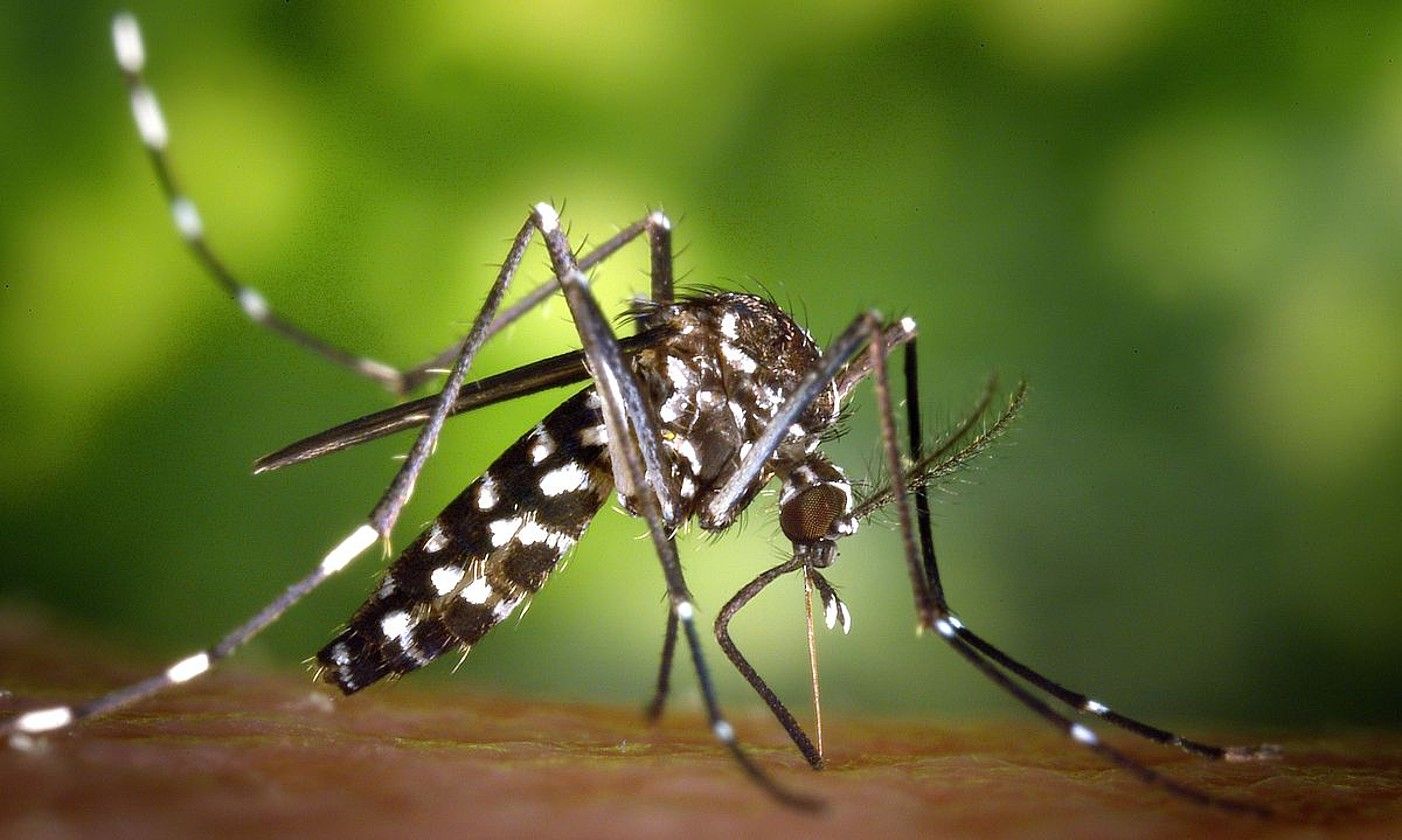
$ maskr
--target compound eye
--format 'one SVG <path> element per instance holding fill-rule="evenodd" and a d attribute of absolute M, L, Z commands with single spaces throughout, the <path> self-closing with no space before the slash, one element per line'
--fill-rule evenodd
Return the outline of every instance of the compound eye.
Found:
<path fill-rule="evenodd" d="M 781 507 L 780 524 L 785 535 L 795 543 L 807 543 L 830 537 L 836 519 L 844 515 L 848 497 L 841 489 L 829 484 L 817 484 L 803 490 L 793 496 Z"/>

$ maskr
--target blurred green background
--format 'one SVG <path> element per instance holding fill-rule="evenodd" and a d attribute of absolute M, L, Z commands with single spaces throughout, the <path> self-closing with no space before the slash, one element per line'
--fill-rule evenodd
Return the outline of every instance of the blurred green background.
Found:
<path fill-rule="evenodd" d="M 955 418 L 991 370 L 1031 380 L 1031 401 L 1012 435 L 938 499 L 937 535 L 950 595 L 969 625 L 1060 679 L 1148 719 L 1290 726 L 1398 724 L 1402 527 L 1402 7 L 1147 2 L 821 3 L 816 4 L 570 2 L 514 4 L 139 3 L 153 81 L 171 126 L 173 159 L 224 258 L 286 315 L 347 346 L 392 362 L 414 362 L 463 331 L 530 202 L 560 200 L 575 237 L 598 241 L 655 206 L 672 213 L 687 281 L 771 290 L 826 341 L 865 306 L 919 319 L 928 423 Z M 410 441 L 398 438 L 270 476 L 249 477 L 251 459 L 300 436 L 388 404 L 386 394 L 247 326 L 179 244 L 136 137 L 110 53 L 107 5 L 23 2 L 2 27 L 0 386 L 4 395 L 0 596 L 9 607 L 35 606 L 157 661 L 212 640 L 306 570 L 368 511 Z M 454 676 L 441 666 L 415 683 L 640 704 L 648 696 L 663 622 L 663 582 L 637 522 L 608 511 L 522 621 L 498 629 Z M 918 639 L 891 522 L 866 525 L 831 572 L 855 615 L 852 636 L 821 635 L 826 704 L 843 713 L 1025 716 L 934 639 Z M 562 395 L 556 392 L 453 422 L 398 532 L 399 544 Z M 784 552 L 768 501 L 718 541 L 690 534 L 683 555 L 704 615 Z M 786 697 L 807 708 L 800 585 L 774 587 L 735 622 L 736 639 Z M 254 643 L 242 661 L 295 670 L 368 593 L 378 569 L 363 560 Z M 563 305 L 555 303 L 488 348 L 477 371 L 493 372 L 572 345 Z M 641 247 L 604 265 L 595 287 L 613 310 L 646 285 Z M 848 435 L 830 451 L 858 477 L 878 456 L 867 392 Z M 736 710 L 763 708 L 712 647 L 724 693 Z M 695 703 L 694 680 L 680 676 L 680 703 Z M 546 277 L 538 251 L 525 280 Z"/>

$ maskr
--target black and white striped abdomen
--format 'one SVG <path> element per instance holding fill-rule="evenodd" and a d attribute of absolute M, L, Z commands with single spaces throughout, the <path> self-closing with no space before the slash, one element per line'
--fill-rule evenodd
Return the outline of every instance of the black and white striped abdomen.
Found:
<path fill-rule="evenodd" d="M 450 647 L 469 648 L 539 589 L 562 556 L 575 544 L 614 487 L 605 431 L 596 392 L 591 387 L 570 398 L 514 444 L 442 511 L 435 521 L 408 546 L 386 572 L 376 593 L 358 610 L 346 628 L 316 655 L 326 679 L 349 695 L 389 674 L 404 674 L 430 662 Z"/>

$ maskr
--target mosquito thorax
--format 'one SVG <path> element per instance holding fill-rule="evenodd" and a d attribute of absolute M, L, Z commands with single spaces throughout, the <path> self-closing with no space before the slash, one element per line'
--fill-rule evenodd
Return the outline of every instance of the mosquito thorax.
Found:
<path fill-rule="evenodd" d="M 777 305 L 755 294 L 713 293 L 689 298 L 636 313 L 646 324 L 664 326 L 670 337 L 637 357 L 634 367 L 657 407 L 661 436 L 671 455 L 671 479 L 686 516 L 696 516 L 703 529 L 718 530 L 728 526 L 771 477 L 790 473 L 815 453 L 825 431 L 835 423 L 840 405 L 836 388 L 824 393 L 790 430 L 768 463 L 724 522 L 704 513 L 709 496 L 727 480 L 822 353 L 810 335 Z"/>

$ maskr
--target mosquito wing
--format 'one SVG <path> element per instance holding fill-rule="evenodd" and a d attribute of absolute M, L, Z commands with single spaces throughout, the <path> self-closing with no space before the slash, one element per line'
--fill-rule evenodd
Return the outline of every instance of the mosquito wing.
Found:
<path fill-rule="evenodd" d="M 430 395 L 370 414 L 300 440 L 255 461 L 254 473 L 259 474 L 302 462 L 421 425 L 427 421 L 437 396 Z M 548 358 L 466 384 L 450 411 L 451 416 L 550 389 L 584 381 L 589 378 L 582 351 L 578 350 Z M 660 340 L 667 333 L 662 327 L 619 340 L 625 355 L 630 356 Z"/>

